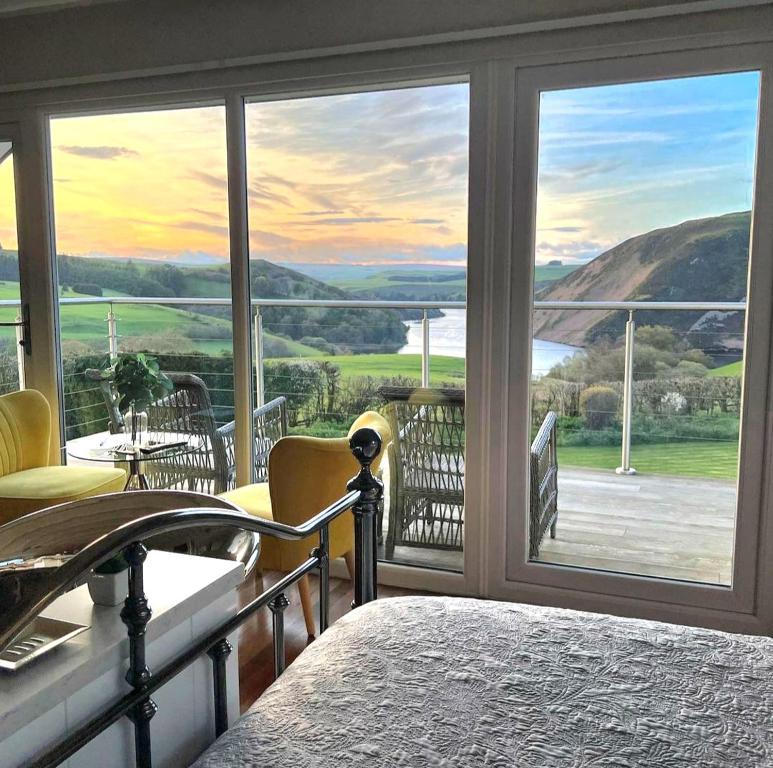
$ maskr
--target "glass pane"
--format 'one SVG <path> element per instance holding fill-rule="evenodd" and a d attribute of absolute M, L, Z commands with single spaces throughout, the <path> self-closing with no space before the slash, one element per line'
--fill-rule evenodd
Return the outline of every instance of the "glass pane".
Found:
<path fill-rule="evenodd" d="M 760 75 L 750 72 L 545 92 L 541 93 L 532 362 L 532 482 L 529 557 L 545 562 L 716 584 L 731 584 L 750 228 Z M 699 309 L 684 308 L 682 302 L 701 302 Z M 589 302 L 621 302 L 596 308 Z"/>
<path fill-rule="evenodd" d="M 0 322 L 11 323 L 20 320 L 20 295 L 16 206 L 13 155 L 13 147 L 11 142 L 0 139 Z M 0 327 L 0 394 L 18 390 L 23 380 L 23 357 L 19 350 L 16 330 L 12 327 Z"/>
<path fill-rule="evenodd" d="M 382 412 L 401 436 L 391 447 L 391 461 L 381 463 L 386 493 L 379 557 L 422 566 L 462 570 L 463 530 L 465 322 L 469 88 L 464 84 L 409 88 L 251 104 L 247 108 L 252 298 L 263 329 L 256 352 L 256 395 L 261 403 L 285 397 L 289 432 L 330 438 L 345 436 L 356 419 L 369 409 Z M 263 426 L 255 436 L 258 456 L 265 455 Z M 265 464 L 259 461 L 255 473 L 265 477 Z M 362 306 L 374 301 L 386 302 L 377 308 Z M 428 391 L 415 393 L 424 382 Z"/>
<path fill-rule="evenodd" d="M 51 120 L 53 174 L 67 442 L 71 462 L 83 446 L 104 438 L 108 431 L 121 429 L 120 416 L 112 416 L 100 384 L 87 371 L 107 367 L 118 353 L 146 353 L 157 359 L 164 373 L 194 375 L 197 379 L 176 378 L 175 388 L 191 387 L 187 418 L 187 429 L 205 434 L 208 446 L 214 429 L 233 420 L 233 370 L 224 107 L 207 107 L 59 118 Z M 223 477 L 232 476 L 231 459 L 210 448 L 207 456 L 195 456 L 190 473 L 171 478 L 158 475 L 152 485 L 218 492 L 225 489 Z"/>

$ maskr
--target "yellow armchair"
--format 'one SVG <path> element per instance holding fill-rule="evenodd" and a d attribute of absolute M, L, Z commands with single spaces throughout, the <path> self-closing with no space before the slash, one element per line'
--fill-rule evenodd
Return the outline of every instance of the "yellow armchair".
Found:
<path fill-rule="evenodd" d="M 124 489 L 126 477 L 123 468 L 49 466 L 49 446 L 51 431 L 51 416 L 49 404 L 42 394 L 32 389 L 0 396 L 0 525 L 26 514 L 57 504 Z"/>
<path fill-rule="evenodd" d="M 377 473 L 386 448 L 392 439 L 388 423 L 379 413 L 368 411 L 360 416 L 351 427 L 347 438 L 330 439 L 300 436 L 289 436 L 280 439 L 270 451 L 268 466 L 268 483 L 250 484 L 220 495 L 255 516 L 291 525 L 299 525 L 344 495 L 347 482 L 358 473 L 360 467 L 349 448 L 349 437 L 360 428 L 369 427 L 375 429 L 382 438 L 382 451 L 372 464 L 373 473 Z M 311 551 L 319 542 L 315 535 L 299 541 L 285 541 L 266 536 L 262 537 L 259 565 L 268 570 L 291 571 L 307 559 Z M 352 513 L 347 511 L 330 524 L 330 559 L 344 557 L 352 577 L 353 573 L 354 531 Z M 304 577 L 298 584 L 308 635 L 315 635 L 315 622 L 308 578 Z"/>

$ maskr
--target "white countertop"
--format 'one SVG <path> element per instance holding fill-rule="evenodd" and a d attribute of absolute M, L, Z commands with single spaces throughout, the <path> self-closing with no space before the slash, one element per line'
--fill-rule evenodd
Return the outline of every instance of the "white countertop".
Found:
<path fill-rule="evenodd" d="M 128 641 L 126 628 L 120 618 L 121 605 L 110 608 L 93 605 L 85 585 L 59 597 L 41 615 L 88 625 L 88 629 L 44 656 L 15 672 L 0 670 L 0 741 L 47 712 L 108 670 L 128 660 Z M 155 551 L 150 551 L 144 567 L 145 590 L 153 615 L 148 625 L 146 637 L 148 642 L 163 635 L 238 586 L 243 579 L 243 565 L 232 561 Z"/>

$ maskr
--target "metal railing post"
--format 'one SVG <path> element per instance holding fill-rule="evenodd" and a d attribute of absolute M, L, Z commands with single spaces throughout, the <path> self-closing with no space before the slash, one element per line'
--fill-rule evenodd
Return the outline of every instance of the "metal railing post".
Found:
<path fill-rule="evenodd" d="M 319 531 L 319 539 L 320 543 L 318 549 L 320 579 L 319 592 L 319 614 L 320 634 L 326 631 L 329 625 L 329 596 L 330 591 L 329 572 L 329 529 L 327 525 Z"/>
<path fill-rule="evenodd" d="M 26 388 L 25 369 L 25 356 L 24 343 L 25 345 L 23 317 L 20 311 L 14 320 L 17 324 L 15 329 L 18 378 L 19 390 L 23 390 Z"/>
<path fill-rule="evenodd" d="M 635 322 L 633 317 L 634 311 L 629 309 L 629 318 L 626 323 L 625 334 L 625 349 L 623 395 L 621 467 L 616 468 L 616 473 L 622 475 L 635 475 L 636 471 L 630 464 L 631 435 L 633 404 L 633 365 Z"/>
<path fill-rule="evenodd" d="M 110 302 L 107 316 L 108 332 L 108 350 L 111 361 L 116 359 L 118 355 L 117 319 L 114 310 L 113 304 Z"/>
<path fill-rule="evenodd" d="M 265 403 L 264 372 L 263 327 L 261 309 L 259 305 L 255 307 L 254 324 L 255 365 L 256 389 L 256 407 L 262 407 Z"/>
<path fill-rule="evenodd" d="M 289 605 L 289 601 L 283 592 L 269 602 L 268 606 L 272 614 L 273 643 L 275 678 L 278 678 L 283 672 L 286 666 L 284 612 Z"/>
<path fill-rule="evenodd" d="M 213 680 L 215 727 L 215 734 L 217 738 L 228 729 L 228 714 L 227 681 L 226 662 L 233 649 L 232 644 L 224 637 L 207 652 L 213 664 Z"/>
<path fill-rule="evenodd" d="M 429 358 L 430 352 L 430 326 L 427 309 L 423 309 L 422 326 L 422 369 L 421 380 L 423 389 L 429 387 L 430 373 L 430 362 Z"/>

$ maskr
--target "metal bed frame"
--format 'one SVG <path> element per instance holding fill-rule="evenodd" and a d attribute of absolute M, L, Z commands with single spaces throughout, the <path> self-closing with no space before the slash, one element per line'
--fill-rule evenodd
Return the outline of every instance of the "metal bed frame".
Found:
<path fill-rule="evenodd" d="M 92 568 L 122 551 L 129 565 L 129 592 L 120 614 L 129 638 L 129 666 L 125 678 L 133 689 L 55 746 L 36 757 L 30 765 L 34 768 L 50 768 L 57 766 L 122 717 L 127 716 L 134 724 L 136 764 L 138 768 L 153 768 L 150 723 L 158 708 L 151 695 L 203 654 L 207 654 L 213 663 L 215 738 L 228 729 L 227 698 L 225 663 L 233 648 L 226 638 L 262 607 L 268 606 L 272 614 L 273 642 L 275 675 L 279 676 L 285 668 L 284 611 L 289 604 L 285 592 L 294 584 L 312 571 L 317 571 L 320 579 L 319 630 L 324 633 L 329 623 L 329 523 L 350 508 L 354 516 L 355 541 L 354 608 L 377 598 L 376 557 L 376 523 L 384 485 L 373 475 L 370 465 L 381 450 L 381 437 L 374 429 L 362 428 L 350 438 L 350 449 L 360 465 L 359 473 L 349 481 L 345 495 L 301 525 L 290 526 L 237 513 L 211 509 L 183 509 L 149 515 L 121 526 L 91 543 L 51 572 L 45 593 L 21 614 L 10 612 L 10 623 L 0 627 L 0 648 L 4 646 L 49 603 L 71 588 Z M 145 630 L 152 613 L 144 591 L 143 564 L 148 553 L 143 541 L 152 536 L 188 528 L 213 526 L 233 527 L 287 540 L 299 540 L 316 533 L 320 540 L 305 562 L 238 611 L 235 615 L 155 672 L 150 671 L 146 662 Z M 22 570 L 15 575 L 20 581 L 34 569 Z"/>

